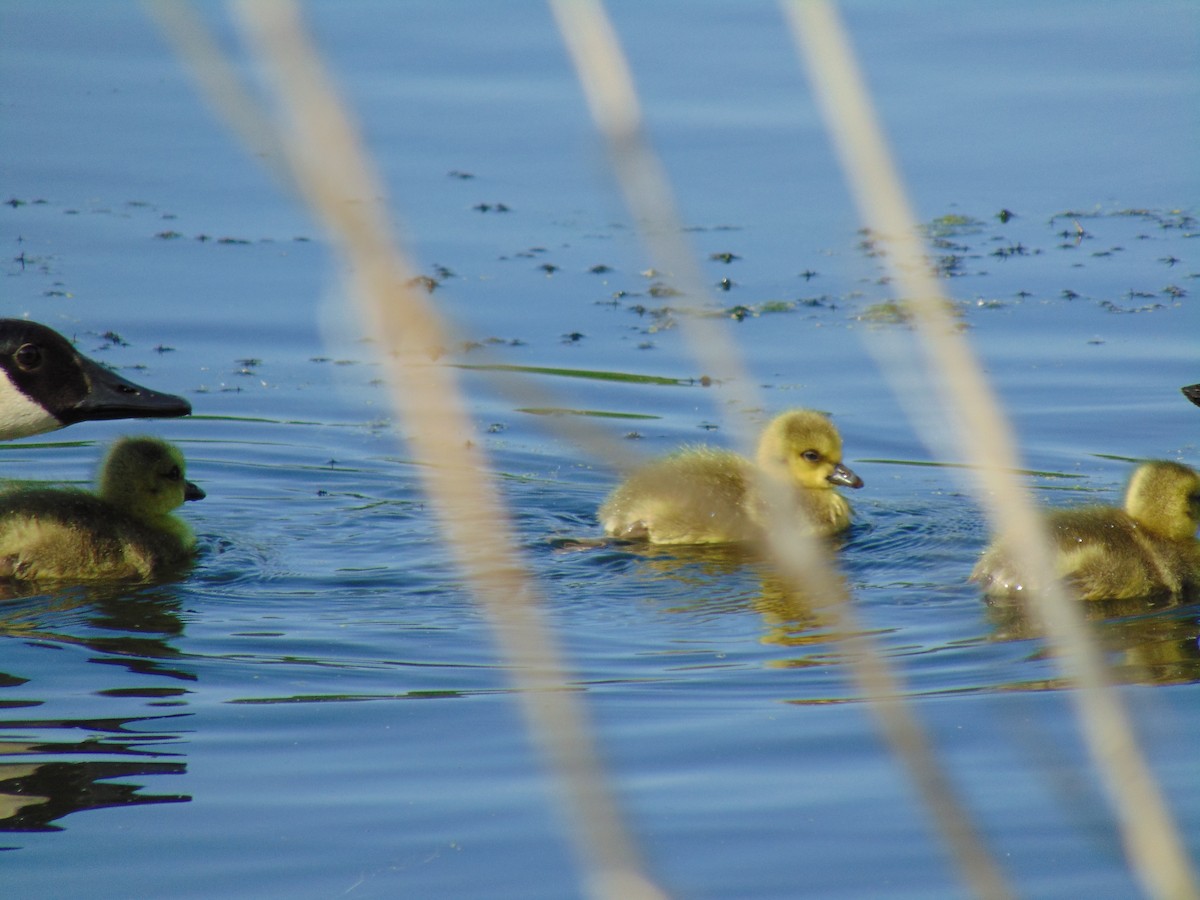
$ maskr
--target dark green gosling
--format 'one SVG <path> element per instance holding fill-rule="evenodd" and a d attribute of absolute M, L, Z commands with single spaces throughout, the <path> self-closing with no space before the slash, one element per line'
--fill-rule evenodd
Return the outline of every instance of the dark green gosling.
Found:
<path fill-rule="evenodd" d="M 794 410 L 781 414 L 768 424 L 760 439 L 755 462 L 728 451 L 705 446 L 691 447 L 640 468 L 610 494 L 598 511 L 605 533 L 618 538 L 662 544 L 750 543 L 763 539 L 769 504 L 762 494 L 762 481 L 776 485 L 796 507 L 803 510 L 814 534 L 833 535 L 850 527 L 851 506 L 834 488 L 838 486 L 861 488 L 863 481 L 842 464 L 842 440 L 827 416 L 810 410 Z"/>
<path fill-rule="evenodd" d="M 16 581 L 91 582 L 122 580 L 154 582 L 181 571 L 193 559 L 195 539 L 190 527 L 172 513 L 186 501 L 202 499 L 206 494 L 185 478 L 185 460 L 178 449 L 165 441 L 148 437 L 125 437 L 113 444 L 101 467 L 97 493 L 71 489 L 19 488 L 0 495 L 0 577 Z"/>
<path fill-rule="evenodd" d="M 87 420 L 185 416 L 191 413 L 191 405 L 183 398 L 153 391 L 127 380 L 79 353 L 62 335 L 43 325 L 19 319 L 0 319 L 0 441 L 38 434 Z"/>
<path fill-rule="evenodd" d="M 1135 470 L 1127 488 L 1123 509 L 1098 505 L 1050 512 L 1046 520 L 1055 543 L 1057 575 L 1069 580 L 1082 600 L 1116 600 L 1157 597 L 1181 598 L 1200 588 L 1200 541 L 1195 536 L 1200 523 L 1200 474 L 1189 467 L 1173 462 L 1159 461 L 1144 463 Z M 1000 544 L 992 544 L 975 567 L 970 579 L 979 582 L 989 597 L 1010 599 L 1021 595 L 1028 587 Z"/>

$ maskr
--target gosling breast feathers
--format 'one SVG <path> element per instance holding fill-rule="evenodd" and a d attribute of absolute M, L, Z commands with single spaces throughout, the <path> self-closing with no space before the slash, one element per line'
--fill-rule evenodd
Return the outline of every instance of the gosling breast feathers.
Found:
<path fill-rule="evenodd" d="M 1200 543 L 1195 536 L 1200 523 L 1200 473 L 1174 462 L 1156 461 L 1138 466 L 1129 482 L 1123 508 L 1096 505 L 1051 512 L 1046 519 L 1054 544 L 1057 575 L 1070 580 L 1083 600 L 1129 599 L 1160 596 L 1179 597 L 1200 589 Z M 981 584 L 990 597 L 1015 597 L 1028 587 L 1023 575 L 1015 569 L 1002 542 L 987 549 L 970 577 Z"/>
<path fill-rule="evenodd" d="M 744 543 L 760 540 L 769 524 L 769 503 L 764 488 L 775 497 L 785 497 L 793 509 L 802 509 L 813 534 L 831 535 L 850 527 L 851 508 L 834 486 L 862 487 L 862 480 L 842 464 L 842 442 L 837 430 L 824 414 L 807 410 L 792 410 L 772 419 L 760 438 L 755 462 L 725 450 L 703 446 L 691 447 L 638 469 L 613 491 L 599 509 L 599 517 L 607 535 L 662 544 Z"/>
<path fill-rule="evenodd" d="M 192 559 L 195 542 L 191 529 L 172 512 L 186 501 L 202 499 L 206 494 L 185 478 L 185 459 L 174 445 L 149 437 L 126 437 L 115 443 L 102 464 L 97 493 L 73 489 L 19 488 L 0 495 L 0 577 L 18 581 L 89 582 L 116 580 L 154 581 L 177 571 Z"/>
<path fill-rule="evenodd" d="M 192 406 L 183 398 L 153 391 L 129 381 L 77 352 L 64 337 L 46 326 L 19 319 L 0 319 L 0 441 L 38 434 L 86 420 L 181 416 L 190 414 Z"/>

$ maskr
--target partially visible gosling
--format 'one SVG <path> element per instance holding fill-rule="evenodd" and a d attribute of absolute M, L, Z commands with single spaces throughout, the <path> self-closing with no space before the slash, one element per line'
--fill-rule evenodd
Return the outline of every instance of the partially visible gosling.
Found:
<path fill-rule="evenodd" d="M 202 499 L 206 494 L 185 478 L 185 459 L 175 446 L 151 437 L 125 437 L 115 443 L 102 464 L 97 493 L 71 489 L 23 488 L 0 494 L 0 577 L 22 581 L 92 582 L 114 580 L 154 581 L 185 565 L 192 557 L 196 539 L 187 524 L 171 513 L 185 501 Z"/>
<path fill-rule="evenodd" d="M 794 410 L 777 416 L 762 433 L 754 462 L 732 452 L 705 446 L 688 448 L 638 469 L 609 495 L 598 514 L 607 535 L 659 544 L 704 544 L 753 542 L 762 539 L 769 514 L 767 498 L 762 495 L 763 481 L 779 488 L 793 505 L 803 510 L 814 534 L 831 535 L 847 529 L 851 520 L 851 507 L 833 486 L 862 487 L 862 480 L 842 464 L 842 442 L 837 430 L 824 414 L 807 410 Z"/>
<path fill-rule="evenodd" d="M 1200 406 L 1200 383 L 1182 387 L 1181 390 L 1188 399 L 1195 404 Z"/>
<path fill-rule="evenodd" d="M 1071 582 L 1082 600 L 1116 600 L 1160 596 L 1178 597 L 1200 587 L 1200 541 L 1195 536 L 1200 523 L 1200 473 L 1174 462 L 1158 461 L 1143 464 L 1135 470 L 1126 491 L 1124 508 L 1093 506 L 1050 512 L 1046 521 L 1056 543 L 1056 573 Z M 1002 544 L 992 544 L 975 567 L 970 579 L 980 582 L 988 596 L 1012 598 L 1027 587 L 1020 572 L 1015 570 Z"/>

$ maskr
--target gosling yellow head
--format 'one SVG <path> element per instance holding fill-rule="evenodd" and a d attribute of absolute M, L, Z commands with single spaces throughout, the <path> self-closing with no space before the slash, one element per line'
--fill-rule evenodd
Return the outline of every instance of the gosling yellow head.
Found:
<path fill-rule="evenodd" d="M 829 490 L 835 485 L 858 489 L 863 486 L 862 480 L 842 463 L 842 441 L 840 435 L 827 416 L 811 410 L 793 410 L 780 415 L 770 422 L 760 438 L 757 453 L 757 462 L 764 472 L 781 477 L 797 486 L 812 490 Z"/>
<path fill-rule="evenodd" d="M 185 478 L 186 462 L 178 448 L 164 441 L 149 437 L 123 437 L 111 447 L 101 467 L 98 492 L 101 498 L 132 516 L 148 522 L 159 522 L 186 501 L 203 499 L 206 493 Z"/>
<path fill-rule="evenodd" d="M 115 442 L 101 466 L 98 493 L 69 489 L 23 488 L 0 494 L 0 577 L 21 581 L 90 582 L 112 580 L 154 581 L 190 561 L 196 541 L 189 525 L 171 513 L 186 501 L 202 499 L 206 494 L 186 479 L 186 464 L 177 447 L 149 437 L 127 437 Z"/>
<path fill-rule="evenodd" d="M 1156 461 L 1143 464 L 1132 475 L 1125 495 L 1124 511 L 1148 532 L 1173 540 L 1186 540 L 1195 536 L 1200 524 L 1200 474 L 1185 465 L 1167 461 Z"/>
<path fill-rule="evenodd" d="M 850 526 L 851 508 L 834 486 L 862 487 L 862 480 L 842 464 L 842 443 L 837 431 L 825 415 L 807 410 L 794 410 L 778 416 L 763 431 L 754 462 L 728 451 L 702 446 L 688 448 L 636 470 L 609 495 L 598 513 L 608 535 L 663 544 L 745 543 L 762 540 L 770 517 L 763 482 L 780 482 L 792 505 L 802 510 L 813 534 L 834 535 Z"/>

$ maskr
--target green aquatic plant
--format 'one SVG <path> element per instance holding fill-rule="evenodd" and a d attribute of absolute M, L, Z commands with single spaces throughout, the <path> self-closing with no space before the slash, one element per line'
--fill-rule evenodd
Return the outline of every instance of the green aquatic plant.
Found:
<path fill-rule="evenodd" d="M 868 306 L 854 318 L 859 321 L 871 324 L 888 325 L 911 325 L 916 321 L 917 311 L 913 301 L 903 299 L 882 301 Z M 960 309 L 948 300 L 941 301 L 946 313 L 952 317 L 960 330 L 966 327 Z"/>
<path fill-rule="evenodd" d="M 636 420 L 656 420 L 662 417 L 657 415 L 630 413 L 596 410 L 586 410 L 561 407 L 526 407 L 516 409 L 517 412 L 541 416 L 578 416 L 600 418 Z"/>
<path fill-rule="evenodd" d="M 664 377 L 631 373 L 611 372 L 596 370 L 584 370 L 550 367 L 528 366 L 505 364 L 458 364 L 457 369 L 519 373 L 560 377 L 656 385 L 679 386 L 689 386 L 697 383 L 700 379 Z"/>
<path fill-rule="evenodd" d="M 923 227 L 926 236 L 932 239 L 954 237 L 980 233 L 985 225 L 982 221 L 970 216 L 959 214 L 946 214 L 932 220 Z"/>

